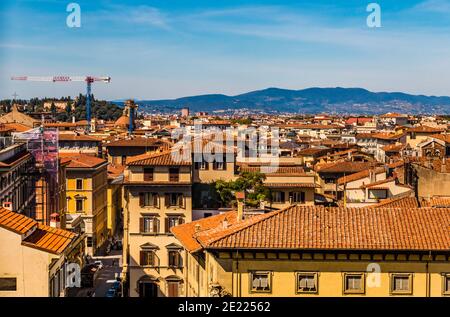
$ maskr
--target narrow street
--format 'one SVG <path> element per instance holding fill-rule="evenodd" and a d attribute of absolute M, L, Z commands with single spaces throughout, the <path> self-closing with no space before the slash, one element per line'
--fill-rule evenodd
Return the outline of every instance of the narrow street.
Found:
<path fill-rule="evenodd" d="M 105 297 L 108 289 L 112 287 L 114 282 L 120 275 L 122 268 L 122 250 L 112 250 L 109 256 L 98 256 L 92 257 L 92 261 L 102 261 L 103 267 L 96 275 L 93 288 L 81 288 L 77 293 L 76 297 L 87 297 L 89 292 L 94 292 L 94 297 Z"/>

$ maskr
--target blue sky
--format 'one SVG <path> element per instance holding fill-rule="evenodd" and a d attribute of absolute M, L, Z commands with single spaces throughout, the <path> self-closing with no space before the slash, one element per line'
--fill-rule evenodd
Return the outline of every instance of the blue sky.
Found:
<path fill-rule="evenodd" d="M 9 81 L 11 75 L 107 75 L 113 77 L 110 84 L 96 84 L 93 89 L 97 97 L 109 99 L 123 98 L 152 99 L 170 98 L 207 93 L 235 94 L 270 87 L 297 89 L 312 87 L 361 87 L 376 91 L 402 91 L 415 94 L 450 95 L 450 0 L 384 1 L 351 0 L 347 1 L 305 1 L 165 0 L 151 1 L 81 0 L 75 1 L 53 0 L 1 0 L 0 5 L 0 98 L 9 98 L 15 91 L 20 97 L 76 95 L 85 89 L 82 83 L 62 84 Z M 81 7 L 81 28 L 66 27 L 66 6 L 71 2 L 77 2 Z M 371 2 L 377 2 L 381 7 L 382 28 L 368 28 L 366 6 Z"/>

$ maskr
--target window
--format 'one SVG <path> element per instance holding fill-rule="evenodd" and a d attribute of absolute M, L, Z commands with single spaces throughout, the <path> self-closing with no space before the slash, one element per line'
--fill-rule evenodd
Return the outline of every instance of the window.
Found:
<path fill-rule="evenodd" d="M 412 274 L 407 274 L 403 273 L 399 274 L 395 273 L 391 275 L 391 293 L 394 294 L 411 294 L 412 292 Z"/>
<path fill-rule="evenodd" d="M 82 190 L 83 188 L 83 179 L 76 179 L 76 189 L 78 190 Z"/>
<path fill-rule="evenodd" d="M 153 181 L 154 179 L 154 169 L 152 168 L 144 168 L 144 181 Z"/>
<path fill-rule="evenodd" d="M 208 162 L 204 161 L 203 161 L 199 164 L 199 168 L 202 170 L 207 170 L 208 168 Z"/>
<path fill-rule="evenodd" d="M 285 201 L 285 193 L 283 192 L 273 192 L 272 195 L 272 201 L 276 203 L 284 203 Z"/>
<path fill-rule="evenodd" d="M 15 278 L 0 278 L 0 291 L 16 291 L 17 289 L 17 279 Z"/>
<path fill-rule="evenodd" d="M 139 195 L 139 199 L 140 199 L 139 203 L 141 207 L 148 206 L 154 207 L 158 207 L 158 204 L 159 198 L 157 193 L 140 193 Z"/>
<path fill-rule="evenodd" d="M 156 255 L 154 251 L 148 250 L 141 250 L 140 253 L 140 265 L 143 266 L 156 266 Z"/>
<path fill-rule="evenodd" d="M 180 252 L 175 250 L 171 250 L 168 252 L 169 262 L 169 267 L 176 268 L 181 268 L 182 259 L 181 256 Z"/>
<path fill-rule="evenodd" d="M 93 247 L 93 237 L 89 237 L 89 235 L 86 240 L 86 246 L 89 247 Z"/>
<path fill-rule="evenodd" d="M 215 161 L 213 164 L 213 169 L 216 170 L 224 170 L 225 164 L 224 162 L 219 162 Z"/>
<path fill-rule="evenodd" d="M 290 196 L 292 203 L 305 203 L 305 192 L 294 192 L 290 193 Z"/>
<path fill-rule="evenodd" d="M 140 232 L 143 233 L 150 233 L 155 234 L 159 232 L 159 220 L 155 217 L 157 216 L 146 216 L 148 217 L 144 217 L 140 218 Z"/>
<path fill-rule="evenodd" d="M 169 171 L 169 181 L 174 182 L 178 182 L 179 180 L 179 168 L 170 168 Z"/>
<path fill-rule="evenodd" d="M 185 207 L 184 206 L 184 199 L 183 194 L 179 193 L 171 193 L 165 195 L 165 202 L 166 206 L 177 206 L 181 208 Z"/>
<path fill-rule="evenodd" d="M 166 233 L 170 233 L 170 228 L 177 226 L 184 223 L 184 220 L 182 216 L 170 216 L 166 218 Z"/>
<path fill-rule="evenodd" d="M 347 294 L 364 294 L 365 290 L 364 275 L 364 273 L 344 273 L 344 293 Z"/>
<path fill-rule="evenodd" d="M 76 199 L 76 212 L 83 212 L 83 199 L 79 198 L 80 199 Z"/>
<path fill-rule="evenodd" d="M 261 292 L 267 292 L 267 293 L 271 292 L 271 273 L 269 272 L 253 272 L 249 275 L 251 276 L 250 281 L 251 285 L 250 286 L 250 292 L 254 293 Z"/>
<path fill-rule="evenodd" d="M 318 273 L 312 273 L 300 272 L 298 273 L 297 274 L 297 293 L 317 293 L 318 291 Z"/>
<path fill-rule="evenodd" d="M 450 295 L 450 273 L 447 273 L 443 275 L 443 294 L 446 295 Z"/>

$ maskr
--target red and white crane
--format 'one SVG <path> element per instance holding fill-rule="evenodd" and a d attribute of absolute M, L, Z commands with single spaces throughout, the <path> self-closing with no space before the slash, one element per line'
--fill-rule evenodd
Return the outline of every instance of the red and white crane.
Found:
<path fill-rule="evenodd" d="M 87 86 L 86 93 L 86 110 L 88 126 L 87 128 L 90 132 L 91 120 L 91 84 L 95 82 L 101 82 L 108 83 L 111 81 L 111 77 L 103 76 L 105 77 L 83 76 L 13 76 L 11 80 L 33 81 L 48 82 L 86 82 Z"/>

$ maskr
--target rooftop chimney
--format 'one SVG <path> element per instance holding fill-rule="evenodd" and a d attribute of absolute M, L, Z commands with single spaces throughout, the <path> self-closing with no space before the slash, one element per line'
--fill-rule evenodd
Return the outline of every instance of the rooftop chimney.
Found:
<path fill-rule="evenodd" d="M 12 211 L 12 202 L 6 201 L 7 202 L 3 202 L 3 208 L 8 209 L 6 210 Z"/>
<path fill-rule="evenodd" d="M 52 213 L 50 216 L 50 227 L 54 228 L 58 228 L 58 230 L 61 226 L 60 225 L 60 215 L 57 213 Z"/>
<path fill-rule="evenodd" d="M 237 203 L 237 220 L 238 222 L 242 220 L 243 220 L 244 214 L 244 209 L 245 193 L 243 192 L 236 192 L 235 197 L 236 195 Z"/>

